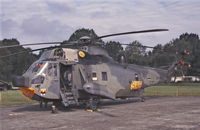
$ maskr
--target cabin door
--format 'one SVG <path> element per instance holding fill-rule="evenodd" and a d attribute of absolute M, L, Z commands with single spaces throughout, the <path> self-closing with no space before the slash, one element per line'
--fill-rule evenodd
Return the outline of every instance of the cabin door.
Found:
<path fill-rule="evenodd" d="M 64 91 L 68 90 L 71 90 L 72 86 L 72 65 L 67 65 L 61 64 L 60 67 L 60 74 L 61 86 L 61 90 L 66 90 Z"/>

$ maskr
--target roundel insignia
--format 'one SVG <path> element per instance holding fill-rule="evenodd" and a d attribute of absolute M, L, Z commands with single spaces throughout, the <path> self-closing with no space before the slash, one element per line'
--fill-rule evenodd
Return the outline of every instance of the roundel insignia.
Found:
<path fill-rule="evenodd" d="M 78 53 L 81 58 L 84 58 L 85 57 L 85 53 L 83 51 L 79 51 Z"/>

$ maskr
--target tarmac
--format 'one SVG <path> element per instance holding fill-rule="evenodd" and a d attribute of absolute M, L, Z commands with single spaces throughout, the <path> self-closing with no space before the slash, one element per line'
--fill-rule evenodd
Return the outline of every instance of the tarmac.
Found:
<path fill-rule="evenodd" d="M 182 96 L 180 97 L 146 97 L 146 102 L 141 102 L 137 99 L 133 99 L 112 101 L 103 101 L 99 112 L 86 112 L 83 108 L 79 107 L 74 107 L 70 109 L 62 109 L 57 112 L 59 113 L 53 114 L 51 112 L 51 104 L 48 105 L 48 108 L 39 108 L 39 104 L 26 105 L 6 107 L 0 107 L 1 116 L 0 117 L 0 130 L 65 130 L 200 130 L 200 96 Z"/>

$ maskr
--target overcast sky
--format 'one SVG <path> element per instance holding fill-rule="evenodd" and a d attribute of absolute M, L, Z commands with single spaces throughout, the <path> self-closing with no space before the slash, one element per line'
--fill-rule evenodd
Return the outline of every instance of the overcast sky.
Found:
<path fill-rule="evenodd" d="M 1 8 L 0 15 L 0 39 L 9 38 L 17 38 L 20 43 L 24 44 L 24 43 L 47 42 L 67 40 L 74 31 L 80 28 L 85 28 L 94 29 L 99 36 L 111 33 L 142 30 L 160 28 L 166 28 L 170 30 L 169 32 L 162 32 L 138 34 L 108 38 L 103 39 L 106 41 L 114 40 L 129 44 L 132 41 L 137 40 L 141 42 L 145 45 L 149 45 L 153 46 L 157 44 L 164 44 L 177 37 L 184 32 L 200 34 L 200 0 L 108 0 L 37 0 L 1 0 L 0 7 Z"/>

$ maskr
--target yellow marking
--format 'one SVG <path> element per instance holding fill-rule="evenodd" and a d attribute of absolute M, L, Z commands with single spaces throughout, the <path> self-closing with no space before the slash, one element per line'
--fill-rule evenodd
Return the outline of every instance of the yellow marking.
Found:
<path fill-rule="evenodd" d="M 138 90 L 142 88 L 142 81 L 135 81 L 131 83 L 130 88 L 132 90 Z"/>
<path fill-rule="evenodd" d="M 24 113 L 10 113 L 9 116 L 11 116 L 22 115 Z"/>
<path fill-rule="evenodd" d="M 34 88 L 19 88 L 25 96 L 31 99 L 36 92 Z"/>
<path fill-rule="evenodd" d="M 81 58 L 84 58 L 85 57 L 85 53 L 83 51 L 79 51 L 78 53 Z"/>
<path fill-rule="evenodd" d="M 88 112 L 94 112 L 94 110 L 90 109 L 85 110 Z M 101 110 L 99 109 L 95 110 L 98 112 L 101 112 Z"/>
<path fill-rule="evenodd" d="M 101 112 L 101 110 L 99 109 L 95 110 L 98 112 Z"/>
<path fill-rule="evenodd" d="M 89 112 L 93 112 L 93 110 L 92 109 L 88 109 L 85 111 Z"/>

